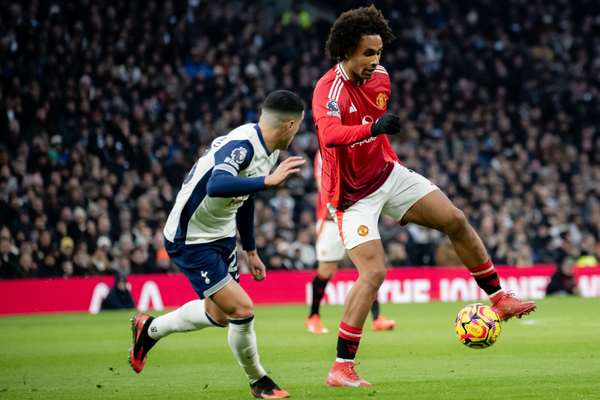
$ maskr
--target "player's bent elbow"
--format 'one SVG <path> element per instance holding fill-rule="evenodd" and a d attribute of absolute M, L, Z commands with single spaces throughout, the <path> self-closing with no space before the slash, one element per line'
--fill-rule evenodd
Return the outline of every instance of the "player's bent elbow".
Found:
<path fill-rule="evenodd" d="M 339 140 L 335 140 L 336 138 L 329 136 L 331 137 L 327 137 L 325 134 L 324 136 L 323 143 L 324 147 L 329 148 L 333 148 L 340 147 L 348 145 Z"/>
<path fill-rule="evenodd" d="M 339 134 L 336 129 L 334 129 L 336 125 L 325 124 L 325 127 L 323 127 L 322 142 L 323 146 L 327 148 L 332 148 L 339 147 L 344 145 L 338 136 Z"/>
<path fill-rule="evenodd" d="M 210 190 L 207 185 L 207 194 L 208 196 L 213 198 L 218 197 L 223 197 L 220 192 L 215 189 L 211 190 Z"/>
<path fill-rule="evenodd" d="M 338 147 L 331 138 L 324 134 L 323 137 L 324 135 L 322 142 L 325 148 L 331 148 Z"/>
<path fill-rule="evenodd" d="M 226 197 L 225 193 L 224 193 L 216 179 L 217 178 L 213 179 L 214 176 L 211 176 L 208 181 L 206 187 L 206 192 L 209 197 Z"/>

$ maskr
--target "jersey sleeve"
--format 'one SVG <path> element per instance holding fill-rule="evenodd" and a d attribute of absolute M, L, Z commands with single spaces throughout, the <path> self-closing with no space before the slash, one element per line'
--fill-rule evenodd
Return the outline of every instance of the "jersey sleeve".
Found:
<path fill-rule="evenodd" d="M 314 175 L 315 179 L 321 178 L 322 172 L 322 158 L 319 150 L 315 155 L 314 166 Z"/>
<path fill-rule="evenodd" d="M 239 172 L 247 168 L 250 164 L 254 155 L 254 150 L 252 144 L 247 140 L 242 141 L 232 141 L 227 143 L 215 152 L 215 165 L 212 173 L 207 183 L 207 194 L 211 197 L 234 197 L 252 194 L 258 191 L 265 189 L 264 177 L 247 178 L 238 176 Z"/>
<path fill-rule="evenodd" d="M 223 170 L 229 172 L 233 175 L 238 175 L 238 173 L 248 167 L 254 155 L 254 148 L 249 140 L 232 140 L 224 145 L 216 151 L 214 156 L 215 160 L 215 165 L 214 170 Z"/>
<path fill-rule="evenodd" d="M 361 125 L 349 126 L 343 125 L 341 121 L 336 118 L 323 118 L 318 123 L 317 128 L 321 134 L 320 137 L 324 146 L 328 148 L 348 146 L 371 137 L 371 127 L 372 123 Z"/>
<path fill-rule="evenodd" d="M 240 234 L 240 239 L 242 244 L 242 248 L 246 251 L 251 251 L 256 249 L 254 233 L 254 220 L 255 200 L 254 195 L 250 196 L 238 210 L 236 216 L 237 227 Z"/>
<path fill-rule="evenodd" d="M 328 97 L 328 93 L 324 92 L 324 86 L 315 90 L 313 101 L 313 112 L 315 123 L 320 134 L 320 139 L 323 145 L 329 148 L 347 146 L 365 139 L 371 137 L 371 123 L 363 125 L 347 126 L 342 124 L 342 116 L 348 111 L 344 105 L 344 103 Z"/>

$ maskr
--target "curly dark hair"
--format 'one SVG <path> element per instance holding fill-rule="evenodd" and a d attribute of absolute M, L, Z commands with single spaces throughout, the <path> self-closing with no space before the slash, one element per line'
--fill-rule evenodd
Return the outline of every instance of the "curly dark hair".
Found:
<path fill-rule="evenodd" d="M 390 43 L 395 38 L 388 24 L 388 20 L 384 18 L 383 14 L 373 4 L 369 7 L 362 7 L 345 12 L 335 21 L 326 44 L 326 51 L 331 58 L 336 58 L 340 61 L 344 60 L 347 54 L 351 54 L 357 47 L 362 35 L 380 35 L 384 44 Z"/>

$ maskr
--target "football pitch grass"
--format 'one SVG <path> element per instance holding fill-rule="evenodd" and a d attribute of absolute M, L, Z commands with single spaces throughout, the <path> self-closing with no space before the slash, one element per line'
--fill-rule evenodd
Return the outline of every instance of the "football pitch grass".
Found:
<path fill-rule="evenodd" d="M 361 362 L 356 371 L 374 387 L 356 388 L 328 388 L 325 381 L 335 357 L 336 333 L 342 311 L 341 306 L 324 306 L 321 313 L 323 322 L 331 331 L 325 335 L 310 334 L 305 330 L 304 321 L 308 308 L 303 306 L 273 307 L 257 307 L 255 324 L 262 364 L 272 378 L 294 398 L 477 399 L 543 399 L 600 398 L 600 299 L 555 298 L 538 301 L 539 309 L 529 317 L 504 323 L 498 342 L 487 350 L 471 350 L 459 342 L 454 332 L 454 317 L 466 303 L 382 304 L 383 314 L 398 321 L 395 331 L 373 332 L 366 324 L 357 360 Z M 0 399 L 52 398 L 63 399 L 111 398 L 144 399 L 253 399 L 246 378 L 228 347 L 226 329 L 207 329 L 199 332 L 171 335 L 160 342 L 151 350 L 143 373 L 134 374 L 126 359 L 131 344 L 130 317 L 135 313 L 119 311 L 96 315 L 80 314 L 4 317 L 0 318 Z"/>

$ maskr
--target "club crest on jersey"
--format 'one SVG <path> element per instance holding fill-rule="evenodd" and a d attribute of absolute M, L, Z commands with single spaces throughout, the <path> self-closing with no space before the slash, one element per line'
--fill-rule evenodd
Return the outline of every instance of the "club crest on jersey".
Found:
<path fill-rule="evenodd" d="M 368 235 L 369 231 L 368 227 L 364 225 L 362 225 L 358 227 L 357 232 L 359 236 L 364 237 Z"/>
<path fill-rule="evenodd" d="M 231 154 L 231 158 L 238 164 L 242 164 L 245 158 L 248 150 L 243 147 L 239 147 L 239 148 L 234 149 Z"/>
<path fill-rule="evenodd" d="M 388 96 L 384 93 L 380 93 L 377 97 L 375 102 L 376 102 L 377 107 L 384 109 L 386 105 L 388 98 Z"/>
<path fill-rule="evenodd" d="M 326 108 L 334 112 L 339 112 L 340 110 L 339 106 L 336 100 L 332 99 L 329 99 L 328 104 L 327 102 Z"/>

